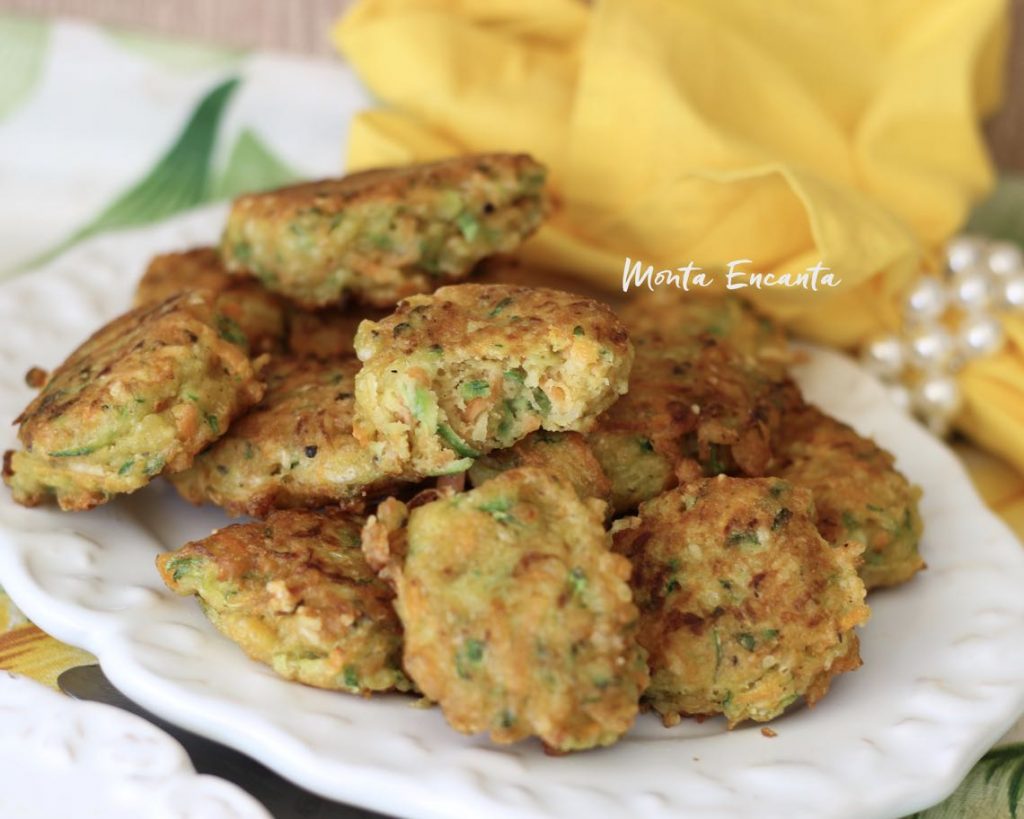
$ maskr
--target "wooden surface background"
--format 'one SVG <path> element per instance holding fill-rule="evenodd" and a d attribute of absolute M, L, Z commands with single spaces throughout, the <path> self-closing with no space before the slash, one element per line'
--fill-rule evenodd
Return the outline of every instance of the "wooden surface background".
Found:
<path fill-rule="evenodd" d="M 329 26 L 354 0 L 0 0 L 0 11 L 14 11 L 37 15 L 61 15 L 84 18 L 143 31 L 249 48 L 270 48 L 323 56 L 335 54 L 327 38 Z M 997 164 L 1005 170 L 1024 171 L 1024 0 L 1011 0 L 1013 11 L 1012 45 L 1007 66 L 1007 94 L 1003 110 L 988 123 L 986 129 Z"/>
<path fill-rule="evenodd" d="M 354 0 L 0 0 L 0 10 L 40 15 L 77 17 L 142 31 L 248 48 L 271 48 L 323 56 L 335 54 L 328 40 L 329 26 Z"/>

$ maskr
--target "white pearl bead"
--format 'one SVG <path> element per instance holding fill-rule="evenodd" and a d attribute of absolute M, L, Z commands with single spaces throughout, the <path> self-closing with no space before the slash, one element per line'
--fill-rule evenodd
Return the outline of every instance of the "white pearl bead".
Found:
<path fill-rule="evenodd" d="M 910 364 L 916 368 L 927 371 L 941 370 L 949 364 L 955 350 L 954 342 L 951 336 L 945 329 L 935 326 L 920 328 L 909 336 L 908 340 L 907 351 Z"/>
<path fill-rule="evenodd" d="M 986 315 L 979 315 L 966 318 L 958 330 L 958 351 L 963 358 L 968 360 L 980 357 L 996 351 L 1002 346 L 1004 339 L 1002 323 L 996 318 Z"/>
<path fill-rule="evenodd" d="M 953 273 L 957 274 L 978 263 L 982 258 L 984 247 L 984 242 L 976 237 L 968 236 L 961 236 L 953 238 L 948 244 L 946 253 L 948 269 Z"/>
<path fill-rule="evenodd" d="M 924 380 L 915 387 L 912 397 L 912 405 L 931 429 L 948 425 L 958 412 L 962 403 L 962 397 L 959 386 L 955 380 L 948 376 L 935 376 Z"/>
<path fill-rule="evenodd" d="M 897 378 L 905 367 L 906 359 L 903 344 L 900 339 L 894 336 L 885 336 L 870 341 L 865 347 L 862 354 L 862 361 L 866 369 L 883 380 L 889 380 Z"/>
<path fill-rule="evenodd" d="M 983 272 L 977 269 L 973 269 L 958 276 L 952 284 L 952 300 L 953 305 L 967 312 L 978 312 L 986 309 L 991 303 L 991 290 L 988 278 Z"/>
<path fill-rule="evenodd" d="M 910 392 L 907 387 L 901 384 L 892 384 L 886 390 L 887 396 L 892 403 L 900 409 L 906 412 L 910 411 L 912 402 Z"/>
<path fill-rule="evenodd" d="M 1003 305 L 1011 309 L 1024 309 L 1024 274 L 1020 274 L 1007 278 L 1002 285 L 1002 296 L 1001 300 Z"/>
<path fill-rule="evenodd" d="M 987 255 L 987 267 L 998 276 L 1006 276 L 1024 273 L 1024 255 L 1018 245 L 1012 242 L 995 242 L 989 247 Z"/>
<path fill-rule="evenodd" d="M 947 305 L 947 292 L 941 281 L 933 277 L 922 277 L 914 286 L 907 296 L 905 307 L 905 315 L 907 320 L 912 323 L 934 320 L 941 316 Z"/>

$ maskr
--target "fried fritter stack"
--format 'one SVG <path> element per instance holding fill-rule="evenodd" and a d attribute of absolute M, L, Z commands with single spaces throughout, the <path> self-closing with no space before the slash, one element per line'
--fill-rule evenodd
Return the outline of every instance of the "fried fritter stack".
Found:
<path fill-rule="evenodd" d="M 135 310 L 101 329 L 56 370 L 18 421 L 24 450 L 6 454 L 4 476 L 18 502 L 33 505 L 52 495 L 64 509 L 86 509 L 166 475 L 185 499 L 265 520 L 231 526 L 158 557 L 158 568 L 171 590 L 196 597 L 215 627 L 287 679 L 350 693 L 414 691 L 437 703 L 453 728 L 509 743 L 534 735 L 556 754 L 615 743 L 641 710 L 654 709 L 670 725 L 687 716 L 724 715 L 729 724 L 775 719 L 799 698 L 813 705 L 837 675 L 860 666 L 856 628 L 866 620 L 865 589 L 904 582 L 921 569 L 919 493 L 895 468 L 891 454 L 806 403 L 789 375 L 786 339 L 777 327 L 734 298 L 640 298 L 617 315 L 600 301 L 549 287 L 535 275 L 493 258 L 486 284 L 457 284 L 480 259 L 513 249 L 538 228 L 546 210 L 543 167 L 523 155 L 482 155 L 295 186 L 235 201 L 220 246 L 156 257 L 138 286 Z"/>

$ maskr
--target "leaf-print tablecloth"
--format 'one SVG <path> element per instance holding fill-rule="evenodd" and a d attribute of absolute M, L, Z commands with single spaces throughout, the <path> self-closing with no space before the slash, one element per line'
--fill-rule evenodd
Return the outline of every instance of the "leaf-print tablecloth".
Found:
<path fill-rule="evenodd" d="M 369 102 L 350 71 L 343 64 L 261 53 L 246 53 L 138 36 L 82 24 L 0 16 L 0 232 L 0 278 L 30 274 L 32 268 L 87 237 L 105 231 L 152 223 L 194 206 L 300 178 L 338 173 L 350 115 Z M 1024 817 L 1024 727 L 1020 724 L 976 766 L 955 794 L 920 817 Z M 61 670 L 91 660 L 87 653 L 57 641 L 26 621 L 0 590 L 0 667 L 23 673 L 51 685 Z M 1024 538 L 1024 477 L 992 457 L 963 444 L 957 447 L 987 503 Z M 1004 179 L 993 202 L 978 209 L 976 227 L 1024 239 L 1024 181 Z"/>

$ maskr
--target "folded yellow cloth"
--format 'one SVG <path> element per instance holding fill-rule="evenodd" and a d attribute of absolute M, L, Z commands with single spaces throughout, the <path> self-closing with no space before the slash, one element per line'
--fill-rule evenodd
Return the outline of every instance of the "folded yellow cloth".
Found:
<path fill-rule="evenodd" d="M 1004 322 L 1008 338 L 1006 346 L 999 352 L 972 363 L 961 373 L 959 380 L 965 399 L 965 407 L 957 425 L 981 446 L 1013 463 L 1020 471 L 1024 473 L 1024 318 L 1018 314 L 1006 317 Z"/>
<path fill-rule="evenodd" d="M 333 30 L 334 40 L 384 106 L 354 120 L 348 150 L 349 169 L 430 159 L 467 151 L 526 150 L 548 164 L 557 207 L 548 225 L 523 249 L 526 259 L 614 288 L 621 287 L 625 257 L 668 270 L 693 262 L 719 272 L 732 260 L 749 259 L 747 270 L 798 273 L 822 261 L 842 284 L 813 292 L 794 287 L 737 291 L 807 338 L 847 347 L 900 323 L 900 296 L 920 270 L 933 268 L 941 245 L 963 224 L 970 206 L 990 189 L 994 177 L 978 122 L 999 103 L 1007 27 L 1004 0 L 826 0 L 797 7 L 760 0 L 599 0 L 590 6 L 577 0 L 361 0 Z M 1015 461 L 1024 468 L 1024 409 L 1024 394 L 1022 349 L 1010 348 L 963 379 L 968 392 L 967 426 L 985 442 L 1011 434 Z"/>

